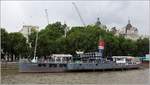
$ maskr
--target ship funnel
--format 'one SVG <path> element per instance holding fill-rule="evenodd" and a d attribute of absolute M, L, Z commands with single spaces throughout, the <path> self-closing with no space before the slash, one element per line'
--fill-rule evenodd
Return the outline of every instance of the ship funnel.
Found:
<path fill-rule="evenodd" d="M 103 52 L 105 44 L 104 40 L 99 40 L 98 47 L 101 58 L 103 56 Z"/>
<path fill-rule="evenodd" d="M 103 51 L 104 47 L 104 44 L 105 46 L 104 40 L 99 40 L 99 44 L 98 49 L 102 49 Z"/>

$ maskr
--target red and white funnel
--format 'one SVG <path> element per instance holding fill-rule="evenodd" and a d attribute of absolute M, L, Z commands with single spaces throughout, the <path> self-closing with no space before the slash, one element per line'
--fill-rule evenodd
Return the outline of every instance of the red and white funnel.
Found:
<path fill-rule="evenodd" d="M 105 43 L 104 40 L 99 40 L 98 49 L 99 49 L 103 50 L 104 48 Z"/>

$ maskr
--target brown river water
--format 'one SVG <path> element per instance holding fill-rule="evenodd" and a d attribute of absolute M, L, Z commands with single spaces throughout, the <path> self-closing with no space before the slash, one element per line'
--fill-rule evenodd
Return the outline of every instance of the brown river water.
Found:
<path fill-rule="evenodd" d="M 18 70 L 17 66 L 12 66 L 6 65 L 8 66 L 2 66 L 1 73 L 1 83 L 4 84 L 30 84 L 28 85 L 35 84 L 99 84 L 97 85 L 102 84 L 112 85 L 121 84 L 125 84 L 132 85 L 130 84 L 139 85 L 137 84 L 144 85 L 150 85 L 150 84 L 148 84 L 150 79 L 149 70 L 149 68 L 137 69 L 129 70 L 109 71 L 105 71 L 87 72 L 72 72 L 54 73 L 19 73 Z"/>

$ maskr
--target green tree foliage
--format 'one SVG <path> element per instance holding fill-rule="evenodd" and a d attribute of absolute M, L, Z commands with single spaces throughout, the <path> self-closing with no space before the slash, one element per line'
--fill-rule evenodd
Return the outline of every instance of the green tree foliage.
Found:
<path fill-rule="evenodd" d="M 65 24 L 63 25 L 62 26 L 60 22 L 55 22 L 57 23 L 47 25 L 45 29 L 41 30 L 39 33 L 38 41 L 37 52 L 39 56 L 45 56 L 49 55 L 53 53 L 59 53 L 64 50 L 59 50 L 63 48 L 64 48 L 62 43 L 62 47 L 61 45 L 61 42 L 65 43 L 64 42 L 66 41 L 63 41 L 64 31 L 64 30 L 66 26 Z"/>
<path fill-rule="evenodd" d="M 136 48 L 137 55 L 142 56 L 144 56 L 144 54 L 148 54 L 149 52 L 149 39 L 148 38 L 144 38 L 144 39 L 139 38 L 136 43 L 137 49 Z"/>
<path fill-rule="evenodd" d="M 115 36 L 113 32 L 109 31 L 108 32 L 105 28 L 94 25 L 90 25 L 82 27 L 76 26 L 71 28 L 67 33 L 66 37 L 64 36 L 67 25 L 66 24 L 62 24 L 59 22 L 55 22 L 57 23 L 50 24 L 45 27 L 45 28 L 38 32 L 37 54 L 37 56 L 42 57 L 49 56 L 50 54 L 61 53 L 68 53 L 75 54 L 76 51 L 80 50 L 86 52 L 91 52 L 98 51 L 98 41 L 100 38 L 104 40 L 105 42 L 104 56 L 106 57 L 113 56 L 125 55 L 140 56 L 144 56 L 149 50 L 149 39 L 147 38 L 143 38 L 145 39 L 140 38 L 136 41 L 124 38 L 123 36 Z M 33 31 L 29 37 L 29 43 L 31 43 L 31 48 L 30 48 L 28 43 L 26 43 L 26 39 L 21 34 L 17 32 L 13 33 L 6 33 L 8 32 L 4 30 L 6 29 L 1 29 L 2 47 L 3 50 L 4 48 L 4 52 L 8 52 L 10 54 L 20 55 L 24 56 L 28 56 L 32 57 L 33 55 L 35 44 L 36 35 L 37 31 Z"/>
<path fill-rule="evenodd" d="M 1 28 L 1 48 L 2 48 L 4 53 L 7 53 L 9 48 L 8 43 L 9 43 L 8 39 L 9 40 L 8 34 L 9 35 L 7 31 L 3 28 Z"/>
<path fill-rule="evenodd" d="M 26 38 L 24 37 L 23 36 L 21 33 L 15 32 L 13 33 L 9 33 L 9 51 L 7 51 L 11 54 L 13 54 L 17 56 L 21 55 L 22 56 L 28 56 L 28 48 L 29 50 L 28 46 L 29 47 L 27 43 L 26 42 Z"/>
<path fill-rule="evenodd" d="M 28 53 L 29 55 L 28 51 L 29 53 L 29 46 L 26 42 L 26 39 L 21 33 L 17 32 L 9 33 L 4 30 L 6 29 L 1 29 L 1 42 L 2 40 L 1 47 L 2 45 L 1 49 L 2 48 L 5 56 L 5 54 L 10 55 L 11 55 L 11 59 L 14 54 L 16 57 L 23 56 L 21 57 L 25 57 L 29 56 Z"/>

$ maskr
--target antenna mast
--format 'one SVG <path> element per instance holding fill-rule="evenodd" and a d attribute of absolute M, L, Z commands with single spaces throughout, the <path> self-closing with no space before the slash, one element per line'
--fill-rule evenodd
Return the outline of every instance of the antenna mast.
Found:
<path fill-rule="evenodd" d="M 45 9 L 45 11 L 47 22 L 49 25 L 48 13 L 47 9 Z"/>
<path fill-rule="evenodd" d="M 85 26 L 85 23 L 80 13 L 78 8 L 74 2 L 72 2 L 72 3 L 76 10 L 78 14 L 83 25 Z"/>
<path fill-rule="evenodd" d="M 34 59 L 36 57 L 36 53 L 37 45 L 38 35 L 38 31 L 37 29 L 36 38 L 35 44 L 34 55 Z"/>

